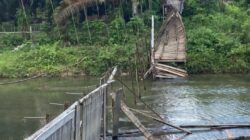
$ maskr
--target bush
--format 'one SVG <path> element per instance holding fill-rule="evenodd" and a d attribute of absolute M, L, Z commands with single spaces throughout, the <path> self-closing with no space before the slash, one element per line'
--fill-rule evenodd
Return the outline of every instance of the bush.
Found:
<path fill-rule="evenodd" d="M 234 72 L 250 72 L 249 65 L 249 50 L 245 48 L 249 48 L 249 40 L 250 42 L 249 33 L 250 26 L 249 17 L 246 11 L 242 10 L 242 8 L 232 4 L 226 4 L 224 13 L 213 11 L 215 12 L 209 12 L 209 14 L 199 13 L 195 13 L 192 17 L 188 16 L 185 20 L 188 42 L 188 59 L 187 66 L 189 71 L 193 73 L 211 73 Z M 193 0 L 189 0 L 189 5 L 191 1 Z"/>
<path fill-rule="evenodd" d="M 0 52 L 1 52 L 5 50 L 11 50 L 15 47 L 17 47 L 17 46 L 22 44 L 24 41 L 24 37 L 23 39 L 22 35 L 18 34 L 3 34 L 5 35 L 1 35 L 0 38 Z"/>

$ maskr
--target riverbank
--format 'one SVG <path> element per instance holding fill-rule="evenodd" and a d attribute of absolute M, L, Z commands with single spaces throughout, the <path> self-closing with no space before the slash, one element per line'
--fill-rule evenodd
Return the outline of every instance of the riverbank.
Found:
<path fill-rule="evenodd" d="M 0 77 L 28 77 L 44 73 L 54 76 L 69 75 L 99 75 L 109 68 L 115 65 L 122 69 L 125 72 L 133 70 L 137 67 L 147 69 L 149 65 L 147 61 L 149 55 L 150 45 L 149 41 L 150 37 L 151 19 L 151 15 L 155 14 L 155 22 L 156 34 L 162 23 L 161 14 L 162 14 L 160 4 L 151 12 L 145 11 L 139 15 L 127 19 L 115 12 L 109 15 L 108 21 L 100 20 L 79 23 L 76 29 L 72 22 L 67 25 L 68 29 L 67 33 L 62 34 L 57 32 L 57 28 L 51 25 L 47 27 L 39 33 L 33 34 L 32 39 L 26 36 L 10 34 L 4 34 L 0 36 Z M 200 3 L 192 0 L 185 1 L 185 8 L 182 14 L 187 38 L 187 63 L 181 66 L 191 74 L 214 73 L 212 74 L 223 73 L 250 73 L 250 10 L 248 6 L 249 2 L 243 1 L 242 2 L 218 3 L 218 1 Z M 137 61 L 136 63 L 136 56 L 139 60 L 143 57 L 144 65 Z"/>
<path fill-rule="evenodd" d="M 59 43 L 53 43 L 55 44 L 50 44 L 38 46 L 34 45 L 28 45 L 23 48 L 19 50 L 13 51 L 6 51 L 0 55 L 0 78 L 15 78 L 30 77 L 42 74 L 46 74 L 55 77 L 62 77 L 84 75 L 89 75 L 96 76 L 102 74 L 107 69 L 115 65 L 119 66 L 125 72 L 129 72 L 134 65 L 133 59 L 134 61 L 133 50 L 136 49 L 132 46 L 128 46 L 116 45 L 104 47 L 89 46 L 73 47 L 60 47 Z M 242 73 L 241 74 L 250 72 L 250 63 L 246 61 L 250 56 L 233 56 L 234 59 L 225 57 L 218 53 L 214 54 L 212 57 L 210 53 L 206 55 L 199 53 L 194 54 L 194 52 L 188 52 L 188 60 L 186 64 L 182 65 L 183 68 L 187 70 L 189 74 L 199 74 L 204 73 L 209 74 L 229 73 L 233 74 L 238 73 Z M 142 65 L 149 65 L 146 63 Z M 213 56 L 217 54 L 217 57 Z"/>
<path fill-rule="evenodd" d="M 111 66 L 116 65 L 126 70 L 129 66 L 129 59 L 132 53 L 133 48 L 129 46 L 125 47 L 123 46 L 115 45 L 104 47 L 88 46 L 80 47 L 76 46 L 72 47 L 60 47 L 59 43 L 53 43 L 55 44 L 50 44 L 38 46 L 34 45 L 28 45 L 19 50 L 13 51 L 6 51 L 0 55 L 0 77 L 10 78 L 17 77 L 28 77 L 41 74 L 43 73 L 54 76 L 63 76 L 86 75 L 99 75 Z"/>

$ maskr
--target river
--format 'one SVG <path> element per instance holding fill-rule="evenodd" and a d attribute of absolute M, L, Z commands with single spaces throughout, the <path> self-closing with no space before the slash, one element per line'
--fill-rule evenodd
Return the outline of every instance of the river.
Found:
<path fill-rule="evenodd" d="M 146 81 L 145 84 L 146 90 L 142 89 L 142 99 L 146 102 L 167 121 L 173 124 L 179 125 L 200 124 L 250 124 L 250 75 L 193 75 L 186 79 L 168 80 Z M 58 103 L 62 104 L 66 101 L 73 102 L 81 96 L 74 93 L 87 93 L 95 88 L 95 85 L 99 83 L 97 78 L 89 77 L 84 78 L 48 78 L 38 79 L 17 84 L 0 86 L 0 140 L 19 140 L 31 134 L 44 124 L 44 119 L 24 119 L 24 117 L 42 117 L 48 114 L 52 117 L 57 115 L 63 111 L 63 106 L 53 105 L 50 103 Z M 231 136 L 250 135 L 250 129 L 232 129 L 226 130 L 207 132 L 199 132 L 183 138 L 189 140 L 196 139 L 214 139 L 223 138 Z M 144 118 L 142 120 L 148 128 L 168 129 L 168 127 Z M 133 130 L 135 129 L 124 116 L 121 120 L 123 126 L 120 130 Z M 134 107 L 132 96 L 126 92 L 126 97 L 131 107 Z M 178 134 L 169 136 L 173 139 L 179 138 L 183 134 Z M 138 101 L 137 108 L 143 109 L 145 107 Z M 8 81 L 11 79 L 1 79 L 0 83 Z M 131 88 L 131 83 L 128 79 L 126 82 Z M 135 137 L 132 139 L 141 139 Z"/>

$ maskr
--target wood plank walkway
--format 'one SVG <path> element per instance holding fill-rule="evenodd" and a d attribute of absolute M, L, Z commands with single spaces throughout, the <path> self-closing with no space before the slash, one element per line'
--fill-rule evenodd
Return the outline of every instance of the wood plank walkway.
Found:
<path fill-rule="evenodd" d="M 177 10 L 178 9 L 172 8 L 174 7 L 169 7 L 167 11 L 167 17 L 162 26 L 160 30 L 156 40 L 155 47 L 154 56 L 155 62 L 186 62 L 186 40 L 185 29 L 181 16 Z"/>
<path fill-rule="evenodd" d="M 186 40 L 185 27 L 182 20 L 180 13 L 182 13 L 183 9 L 184 0 L 166 0 L 166 2 L 163 10 L 166 15 L 165 21 L 163 23 L 158 33 L 157 37 L 155 41 L 155 45 L 153 45 L 152 58 L 152 64 L 154 77 L 161 78 L 170 78 L 187 77 L 188 75 L 186 71 L 181 69 L 172 67 L 166 64 L 169 63 L 182 62 L 186 62 L 187 57 L 186 52 Z"/>

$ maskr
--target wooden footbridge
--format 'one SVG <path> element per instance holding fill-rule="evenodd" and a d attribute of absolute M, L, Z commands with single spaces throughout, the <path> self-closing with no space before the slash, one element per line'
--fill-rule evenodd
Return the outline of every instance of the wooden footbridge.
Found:
<path fill-rule="evenodd" d="M 165 19 L 157 35 L 157 37 L 152 45 L 151 58 L 152 68 L 149 70 L 153 70 L 153 73 L 155 77 L 162 78 L 167 78 L 186 77 L 188 73 L 184 70 L 167 65 L 169 63 L 185 63 L 186 61 L 186 41 L 185 28 L 180 14 L 182 13 L 183 9 L 184 0 L 166 0 L 166 3 L 163 10 L 166 18 Z M 153 37 L 152 40 L 154 40 Z"/>

